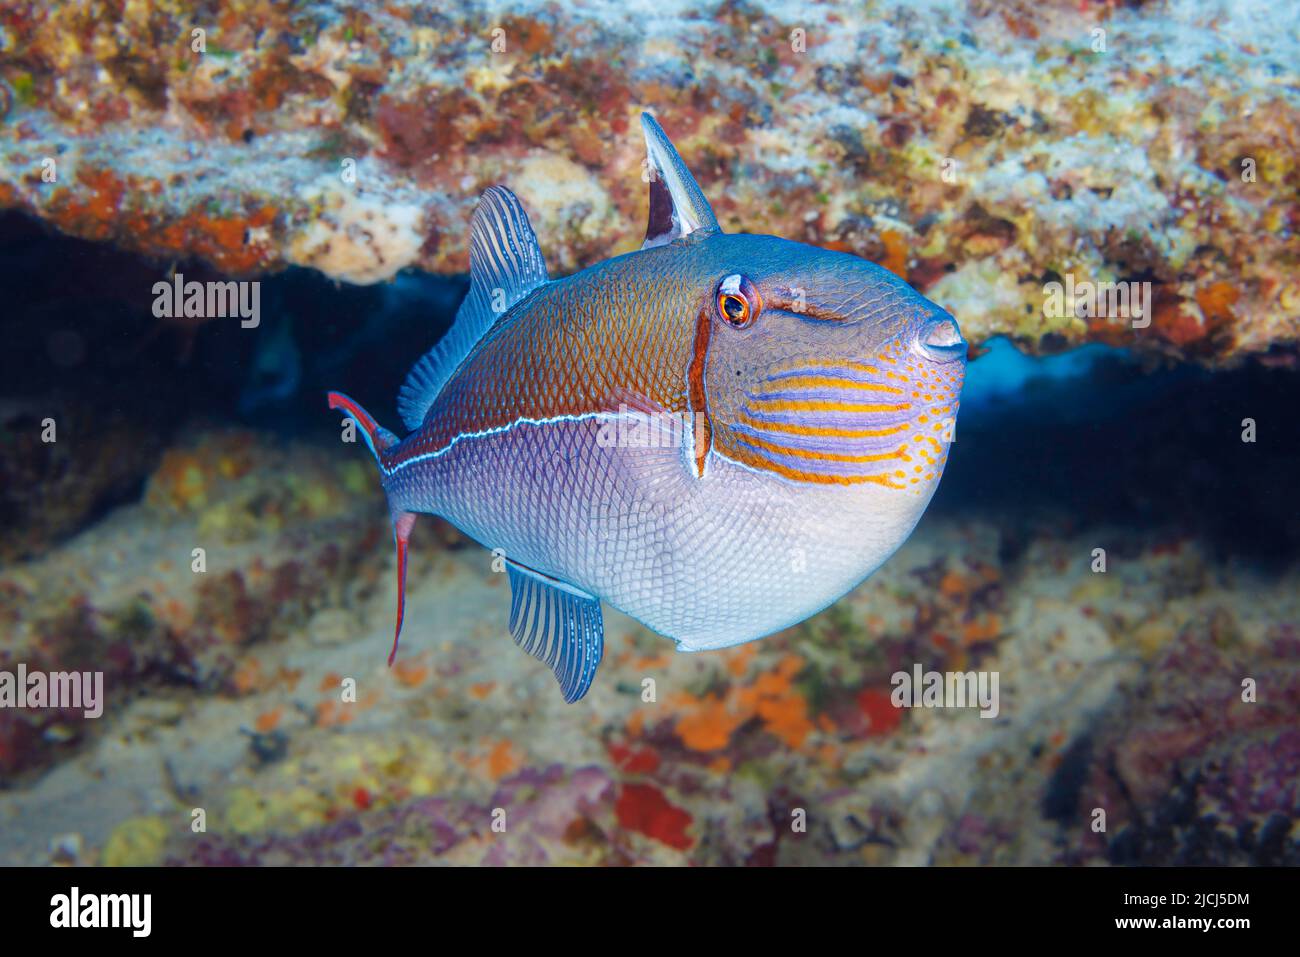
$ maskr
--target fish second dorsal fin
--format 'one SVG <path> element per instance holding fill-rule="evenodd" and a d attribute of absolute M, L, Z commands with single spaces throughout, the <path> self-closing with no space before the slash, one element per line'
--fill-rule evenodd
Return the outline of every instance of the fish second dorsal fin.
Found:
<path fill-rule="evenodd" d="M 446 335 L 413 367 L 399 393 L 398 408 L 408 430 L 420 429 L 428 410 L 448 380 L 484 334 L 502 314 L 548 280 L 547 269 L 535 234 L 517 197 L 503 186 L 492 186 L 483 193 L 472 217 L 470 244 L 471 287 Z"/>
<path fill-rule="evenodd" d="M 512 591 L 509 627 L 516 643 L 553 670 L 566 702 L 573 703 L 585 696 L 603 656 L 603 623 L 599 599 L 570 585 L 507 559 L 506 564 Z"/>
<path fill-rule="evenodd" d="M 647 148 L 646 172 L 649 184 L 649 212 L 643 249 L 664 245 L 693 234 L 701 237 L 720 231 L 716 218 L 703 192 L 658 122 L 649 113 L 642 113 L 641 122 Z"/>

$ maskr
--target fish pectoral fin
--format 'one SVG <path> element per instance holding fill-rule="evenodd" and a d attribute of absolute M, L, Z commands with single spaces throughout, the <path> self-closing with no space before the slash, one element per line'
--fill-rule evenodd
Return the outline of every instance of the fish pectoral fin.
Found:
<path fill-rule="evenodd" d="M 551 667 L 559 683 L 566 702 L 572 703 L 582 698 L 589 689 L 603 655 L 603 625 L 599 599 L 564 582 L 507 559 L 506 564 L 512 591 L 509 627 L 515 642 L 536 658 Z"/>

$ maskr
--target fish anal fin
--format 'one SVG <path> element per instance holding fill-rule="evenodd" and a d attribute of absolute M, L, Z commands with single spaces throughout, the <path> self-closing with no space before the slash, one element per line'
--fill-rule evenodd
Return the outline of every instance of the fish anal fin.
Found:
<path fill-rule="evenodd" d="M 507 559 L 506 564 L 512 591 L 509 627 L 515 642 L 536 658 L 552 668 L 566 702 L 571 703 L 583 698 L 590 686 L 603 655 L 603 625 L 599 599 L 564 582 Z"/>

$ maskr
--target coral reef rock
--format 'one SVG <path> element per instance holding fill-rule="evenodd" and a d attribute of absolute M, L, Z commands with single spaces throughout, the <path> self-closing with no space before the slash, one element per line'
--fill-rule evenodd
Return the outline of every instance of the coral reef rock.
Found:
<path fill-rule="evenodd" d="M 111 16 L 93 15 L 86 4 L 0 3 L 0 205 L 21 209 L 65 231 L 171 260 L 197 257 L 232 275 L 256 275 L 297 263 L 356 284 L 385 280 L 407 266 L 446 274 L 466 269 L 466 220 L 481 189 L 504 181 L 524 198 L 555 272 L 570 271 L 638 245 L 645 203 L 636 112 L 657 110 L 712 199 L 723 228 L 771 233 L 857 253 L 891 268 L 959 316 L 973 343 L 1001 333 L 1038 352 L 1092 339 L 1216 363 L 1264 352 L 1293 363 L 1300 330 L 1300 240 L 1296 240 L 1300 95 L 1294 80 L 1300 8 L 1261 0 L 1120 2 L 881 2 L 851 9 L 828 3 L 795 9 L 771 0 L 723 4 L 635 3 L 635 16 L 607 4 L 563 5 L 526 0 L 499 14 L 477 3 L 439 10 L 414 0 L 281 4 L 260 0 L 219 0 L 194 8 L 165 0 L 110 1 Z M 1139 317 L 1110 298 L 1103 309 L 1051 308 L 1048 285 L 1065 279 L 1074 284 L 1151 283 Z"/>

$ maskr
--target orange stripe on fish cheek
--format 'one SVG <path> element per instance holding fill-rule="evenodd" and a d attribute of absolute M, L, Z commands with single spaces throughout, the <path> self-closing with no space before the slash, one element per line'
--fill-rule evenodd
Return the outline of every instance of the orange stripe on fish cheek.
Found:
<path fill-rule="evenodd" d="M 711 332 L 711 317 L 707 308 L 701 309 L 697 318 L 692 357 L 688 370 L 689 405 L 692 416 L 691 428 L 695 437 L 694 458 L 697 477 L 702 477 L 706 458 L 712 447 L 713 431 L 711 418 L 708 407 L 705 383 L 706 362 Z"/>

